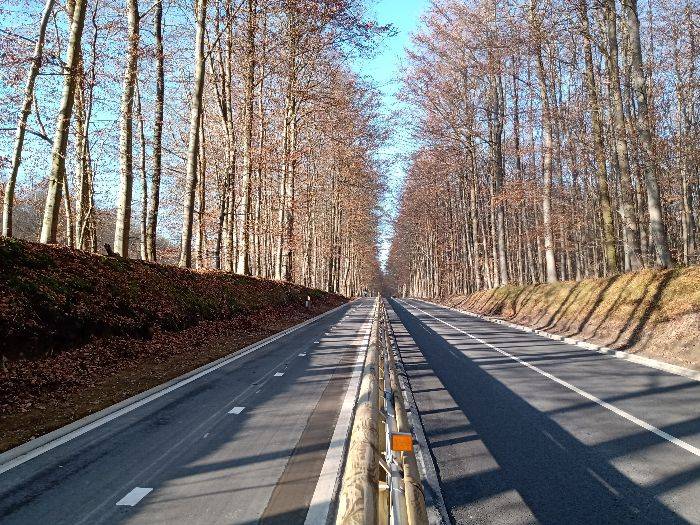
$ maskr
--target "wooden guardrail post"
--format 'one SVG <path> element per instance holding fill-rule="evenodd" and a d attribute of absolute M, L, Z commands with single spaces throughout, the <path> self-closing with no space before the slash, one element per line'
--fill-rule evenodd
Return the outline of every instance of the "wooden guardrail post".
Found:
<path fill-rule="evenodd" d="M 377 305 L 371 332 L 369 345 L 362 375 L 360 390 L 358 397 L 339 501 L 336 523 L 346 525 L 361 525 L 377 523 L 377 516 L 379 499 L 378 474 L 378 378 L 379 356 L 378 348 L 379 322 L 379 310 Z"/>
<path fill-rule="evenodd" d="M 419 469 L 411 445 L 411 429 L 405 408 L 393 351 L 393 338 L 388 318 L 382 299 L 378 297 L 375 307 L 370 339 L 362 375 L 336 516 L 336 525 L 383 525 L 391 523 L 398 525 L 427 525 L 428 521 Z"/>

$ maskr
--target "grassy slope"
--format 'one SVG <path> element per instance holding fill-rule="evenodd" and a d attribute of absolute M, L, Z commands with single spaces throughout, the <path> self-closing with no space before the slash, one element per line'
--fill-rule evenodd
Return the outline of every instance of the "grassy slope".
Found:
<path fill-rule="evenodd" d="M 647 270 L 619 275 L 608 278 L 527 286 L 508 286 L 480 292 L 467 296 L 456 296 L 444 299 L 443 303 L 463 309 L 504 318 L 514 322 L 663 360 L 684 366 L 700 369 L 700 266 L 673 270 Z"/>
<path fill-rule="evenodd" d="M 200 272 L 141 262 L 93 255 L 63 247 L 53 247 L 0 238 L 0 352 L 3 356 L 0 371 L 0 452 L 184 373 L 345 302 L 343 297 L 286 283 L 252 278 L 221 272 Z M 304 308 L 307 295 L 312 297 L 311 309 Z"/>

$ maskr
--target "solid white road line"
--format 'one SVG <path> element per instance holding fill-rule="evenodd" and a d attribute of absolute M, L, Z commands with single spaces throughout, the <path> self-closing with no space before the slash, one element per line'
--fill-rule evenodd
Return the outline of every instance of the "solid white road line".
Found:
<path fill-rule="evenodd" d="M 699 457 L 700 457 L 700 449 L 661 430 L 623 410 L 616 407 L 581 389 L 531 364 L 526 361 L 503 350 L 445 321 L 440 319 L 425 311 L 406 302 L 402 301 L 401 303 L 406 305 L 467 336 L 532 370 L 549 379 L 575 392 L 585 398 L 596 403 L 602 407 L 645 429 L 687 451 Z"/>
<path fill-rule="evenodd" d="M 282 372 L 278 372 L 274 374 L 274 377 L 281 377 L 285 374 Z"/>
<path fill-rule="evenodd" d="M 534 333 L 540 336 L 554 340 L 561 340 L 570 345 L 581 348 L 615 358 L 663 371 L 672 374 L 692 379 L 696 381 L 700 381 L 700 372 L 680 366 L 671 364 L 663 361 L 630 353 L 625 351 L 617 350 L 589 342 L 566 337 L 559 335 L 536 329 L 532 327 L 511 323 L 502 319 L 486 316 L 472 312 L 442 305 L 422 299 L 421 302 L 434 306 L 442 307 L 460 314 L 481 319 L 492 323 L 501 324 L 511 328 L 529 333 Z"/>
<path fill-rule="evenodd" d="M 232 414 L 237 414 L 235 415 L 242 413 L 245 409 L 246 408 L 241 406 L 237 406 L 233 408 L 227 413 Z"/>
<path fill-rule="evenodd" d="M 118 506 L 134 506 L 138 503 L 149 493 L 154 489 L 152 488 L 148 488 L 136 487 L 133 489 L 120 500 L 115 504 Z"/>
<path fill-rule="evenodd" d="M 338 418 L 310 504 L 304 525 L 323 525 L 327 523 L 331 502 L 339 485 L 340 480 L 342 463 L 349 436 L 352 417 L 359 386 L 359 381 L 370 336 L 370 329 L 374 315 L 372 312 L 369 318 L 360 329 L 360 334 L 354 344 L 359 344 L 358 355 L 350 377 L 347 390 L 339 413 Z"/>

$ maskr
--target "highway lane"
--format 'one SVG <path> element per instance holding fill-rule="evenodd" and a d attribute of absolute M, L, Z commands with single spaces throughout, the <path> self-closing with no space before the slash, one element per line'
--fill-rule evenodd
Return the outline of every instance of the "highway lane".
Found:
<path fill-rule="evenodd" d="M 190 383 L 20 465 L 0 474 L 0 524 L 131 524 L 304 523 L 348 386 L 350 376 L 366 344 L 373 299 L 358 300 Z"/>
<path fill-rule="evenodd" d="M 393 301 L 392 323 L 423 426 L 439 474 L 442 493 L 451 518 L 458 523 L 700 523 L 700 382 L 540 337 L 418 300 Z"/>

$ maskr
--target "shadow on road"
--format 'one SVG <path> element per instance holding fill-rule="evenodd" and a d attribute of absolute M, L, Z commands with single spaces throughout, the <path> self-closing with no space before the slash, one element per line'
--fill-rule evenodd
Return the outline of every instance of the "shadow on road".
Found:
<path fill-rule="evenodd" d="M 579 524 L 604 523 L 691 523 L 659 497 L 692 489 L 700 479 L 700 463 L 689 462 L 680 472 L 662 464 L 650 465 L 644 457 L 661 446 L 675 447 L 658 436 L 637 426 L 631 426 L 634 432 L 620 434 L 619 427 L 611 429 L 606 440 L 588 442 L 580 437 L 588 435 L 585 427 L 597 428 L 598 422 L 585 420 L 600 406 L 582 398 L 580 403 L 571 404 L 571 393 L 565 392 L 556 397 L 557 385 L 551 390 L 541 391 L 542 383 L 526 372 L 516 377 L 517 363 L 464 336 L 456 346 L 420 321 L 405 308 L 392 300 L 397 316 L 407 329 L 397 324 L 393 327 L 439 476 L 445 502 L 453 522 Z M 528 354 L 528 361 L 583 361 L 592 356 L 581 351 L 568 353 L 563 351 Z M 700 435 L 700 416 L 681 422 L 660 429 L 679 438 Z M 608 402 L 681 391 L 698 385 L 693 382 L 665 388 L 659 387 L 611 398 Z M 655 481 L 643 483 L 622 473 L 619 466 L 623 460 L 637 466 L 637 476 Z M 509 383 L 517 384 L 518 393 L 488 372 L 494 367 L 511 372 Z M 562 417 L 580 430 L 576 436 L 559 424 Z M 697 508 L 687 508 L 689 496 L 685 493 L 683 513 L 700 516 Z M 553 406 L 548 411 L 536 407 L 524 398 L 541 400 L 538 405 Z M 642 474 L 645 468 L 661 475 Z M 441 317 L 447 319 L 451 314 L 441 310 Z"/>

